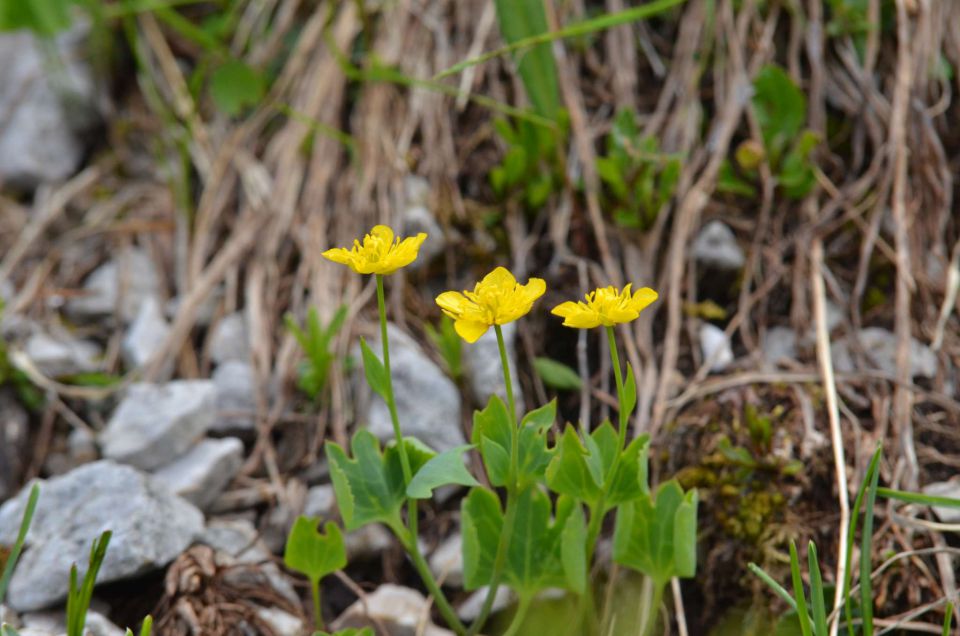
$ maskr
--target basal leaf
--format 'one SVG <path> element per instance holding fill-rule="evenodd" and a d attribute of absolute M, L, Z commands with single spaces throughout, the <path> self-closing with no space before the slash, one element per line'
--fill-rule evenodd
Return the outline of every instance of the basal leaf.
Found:
<path fill-rule="evenodd" d="M 368 383 L 373 390 L 385 400 L 387 399 L 388 389 L 388 378 L 386 370 L 382 362 L 370 348 L 365 339 L 361 338 L 360 343 L 365 375 Z"/>
<path fill-rule="evenodd" d="M 461 456 L 474 445 L 464 445 L 449 450 L 435 456 L 424 464 L 415 474 L 407 488 L 407 497 L 422 499 L 430 498 L 435 488 L 445 485 L 455 484 L 471 487 L 480 485 L 476 479 L 471 475 Z"/>
<path fill-rule="evenodd" d="M 461 525 L 463 544 L 462 551 L 464 567 L 464 587 L 469 591 L 491 584 L 497 547 L 503 523 L 503 514 L 496 494 L 484 488 L 473 488 L 461 504 Z"/>
<path fill-rule="evenodd" d="M 505 579 L 520 596 L 533 594 L 548 587 L 572 588 L 564 567 L 562 551 L 562 535 L 568 519 L 574 509 L 574 503 L 570 498 L 561 497 L 557 503 L 556 513 L 551 521 L 551 507 L 549 497 L 538 486 L 524 490 L 519 496 L 514 531 L 508 546 Z"/>
<path fill-rule="evenodd" d="M 691 576 L 696 567 L 696 495 L 692 493 L 685 494 L 675 479 L 660 485 L 654 498 L 650 493 L 618 507 L 614 536 L 614 561 L 648 575 L 659 585 L 664 585 L 673 576 Z"/>
<path fill-rule="evenodd" d="M 567 518 L 562 531 L 561 540 L 561 557 L 563 568 L 569 588 L 577 594 L 583 594 L 587 588 L 588 569 L 589 565 L 586 559 L 586 550 L 587 528 L 582 508 L 578 503 L 574 503 L 572 511 Z"/>
<path fill-rule="evenodd" d="M 332 522 L 325 524 L 323 534 L 318 530 L 319 519 L 301 515 L 296 520 L 288 536 L 284 554 L 284 562 L 287 567 L 302 574 L 314 582 L 318 582 L 325 576 L 343 568 L 347 563 L 346 550 L 342 534 L 336 523 Z"/>
<path fill-rule="evenodd" d="M 758 72 L 753 84 L 754 92 L 752 102 L 763 139 L 772 163 L 777 163 L 779 157 L 788 143 L 797 137 L 806 122 L 806 99 L 803 93 L 796 85 L 785 70 L 775 65 L 767 65 Z"/>

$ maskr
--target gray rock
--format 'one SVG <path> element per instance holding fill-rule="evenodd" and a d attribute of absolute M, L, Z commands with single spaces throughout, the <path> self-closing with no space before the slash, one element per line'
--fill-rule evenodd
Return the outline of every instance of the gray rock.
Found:
<path fill-rule="evenodd" d="M 693 250 L 694 256 L 698 262 L 706 266 L 721 270 L 739 270 L 745 265 L 745 256 L 743 251 L 740 247 L 732 230 L 725 223 L 715 220 L 705 225 L 700 231 L 693 244 Z"/>
<path fill-rule="evenodd" d="M 345 546 L 349 561 L 360 560 L 369 560 L 377 557 L 393 546 L 394 539 L 392 534 L 383 526 L 379 524 L 368 524 L 354 531 L 347 533 L 345 537 Z"/>
<path fill-rule="evenodd" d="M 782 360 L 797 360 L 797 339 L 794 330 L 786 327 L 776 326 L 767 331 L 761 347 L 763 356 L 764 366 L 769 369 L 776 368 Z"/>
<path fill-rule="evenodd" d="M 190 448 L 196 440 L 205 434 L 215 418 L 215 387 L 209 380 L 180 380 L 162 384 L 137 383 L 130 386 L 123 400 L 113 414 L 99 439 L 104 457 L 133 465 L 144 470 L 152 470 L 168 464 Z"/>
<path fill-rule="evenodd" d="M 22 476 L 25 468 L 25 458 L 29 458 L 29 418 L 27 413 L 17 400 L 8 391 L 2 390 L 0 394 L 0 501 L 13 495 Z"/>
<path fill-rule="evenodd" d="M 306 516 L 318 518 L 325 520 L 335 517 L 337 513 L 337 507 L 335 493 L 332 485 L 328 484 L 315 486 L 310 488 L 307 494 L 303 512 Z"/>
<path fill-rule="evenodd" d="M 171 328 L 164 317 L 159 304 L 155 298 L 148 297 L 140 307 L 136 317 L 126 334 L 122 342 L 122 351 L 125 363 L 130 368 L 138 368 L 148 362 L 151 358 L 162 346 L 169 333 Z"/>
<path fill-rule="evenodd" d="M 97 449 L 95 437 L 91 431 L 87 429 L 76 428 L 71 431 L 67 438 L 67 444 L 69 455 L 77 464 L 86 463 L 97 460 Z"/>
<path fill-rule="evenodd" d="M 250 552 L 257 552 L 259 557 L 268 553 L 259 541 L 259 536 L 255 527 L 249 520 L 229 518 L 211 518 L 198 541 L 234 558 L 243 560 L 242 556 Z"/>
<path fill-rule="evenodd" d="M 4 604 L 0 604 L 0 625 L 5 623 L 17 628 L 20 624 L 18 615 L 14 611 Z"/>
<path fill-rule="evenodd" d="M 960 483 L 956 480 L 932 483 L 924 486 L 923 491 L 926 495 L 954 498 L 960 498 Z M 954 524 L 960 522 L 960 509 L 956 508 L 940 507 L 934 506 L 933 511 L 942 522 Z"/>
<path fill-rule="evenodd" d="M 25 31 L 0 34 L 0 58 L 7 62 L 0 67 L 0 161 L 0 180 L 31 190 L 40 183 L 64 180 L 79 167 L 84 150 L 78 136 L 92 121 L 96 112 L 96 92 L 92 72 L 80 47 L 90 28 L 79 21 L 74 27 L 54 39 L 60 63 L 52 65 L 38 38 Z"/>
<path fill-rule="evenodd" d="M 87 563 L 91 543 L 106 529 L 114 533 L 97 582 L 104 583 L 125 579 L 165 566 L 191 544 L 203 531 L 203 515 L 194 506 L 153 483 L 148 476 L 131 467 L 104 460 L 82 466 L 65 475 L 41 482 L 39 501 L 24 552 L 11 581 L 8 598 L 9 605 L 16 611 L 23 612 L 45 608 L 63 600 L 68 590 L 68 574 L 72 563 Z M 0 543 L 10 545 L 15 538 L 29 493 L 25 490 L 0 508 Z"/>
<path fill-rule="evenodd" d="M 391 636 L 413 636 L 421 634 L 429 636 L 446 636 L 453 633 L 445 629 L 438 627 L 430 622 L 430 604 L 422 594 L 415 590 L 391 584 L 383 584 L 365 598 L 357 601 L 346 610 L 332 623 L 332 628 L 336 630 L 351 628 L 375 627 L 378 622 L 382 623 Z"/>
<path fill-rule="evenodd" d="M 236 476 L 243 463 L 243 443 L 236 438 L 229 437 L 220 439 L 204 439 L 171 463 L 154 472 L 154 479 L 201 509 L 206 509 Z"/>
<path fill-rule="evenodd" d="M 256 400 L 256 380 L 253 368 L 247 361 L 233 360 L 226 360 L 213 371 L 212 379 L 216 389 L 217 416 L 210 432 L 221 434 L 252 432 L 256 427 Z"/>
<path fill-rule="evenodd" d="M 456 386 L 433 362 L 413 339 L 391 323 L 388 332 L 394 389 L 401 429 L 404 435 L 416 437 L 436 450 L 441 452 L 466 443 L 460 424 L 460 396 Z M 383 441 L 395 439 L 389 411 L 384 401 L 377 396 L 372 396 L 361 411 L 360 422 L 366 423 L 370 431 Z M 379 337 L 369 344 L 374 351 L 380 351 Z M 361 359 L 358 351 L 355 358 Z"/>
<path fill-rule="evenodd" d="M 506 393 L 502 365 L 495 331 L 491 329 L 473 344 L 465 343 L 462 349 L 463 363 L 474 395 L 484 406 L 492 395 L 497 394 L 506 404 Z M 511 377 L 518 414 L 522 414 L 524 401 L 520 383 L 515 344 L 517 331 L 515 322 L 501 326 L 511 372 Z"/>
<path fill-rule="evenodd" d="M 65 611 L 45 611 L 24 614 L 21 620 L 23 627 L 20 631 L 20 636 L 27 634 L 33 634 L 33 636 L 66 636 L 66 622 Z M 123 636 L 125 631 L 114 624 L 105 616 L 91 607 L 87 613 L 84 632 L 86 636 Z"/>
<path fill-rule="evenodd" d="M 435 549 L 429 560 L 429 566 L 435 577 L 445 585 L 456 587 L 462 586 L 463 580 L 462 535 L 458 532 L 449 537 Z"/>
<path fill-rule="evenodd" d="M 882 328 L 870 327 L 862 329 L 859 333 L 859 340 L 865 354 L 868 367 L 891 376 L 896 376 L 896 361 L 897 339 L 895 333 Z M 910 347 L 910 377 L 934 378 L 937 372 L 937 356 L 931 349 L 915 338 L 911 338 Z M 836 371 L 845 373 L 854 372 L 856 368 L 849 341 L 845 338 L 834 343 L 831 349 L 834 367 Z"/>
<path fill-rule="evenodd" d="M 704 322 L 700 327 L 699 334 L 700 342 L 704 363 L 710 363 L 710 372 L 719 372 L 725 370 L 735 360 L 730 341 L 725 334 L 724 330 L 710 323 Z"/>
<path fill-rule="evenodd" d="M 258 618 L 268 624 L 275 636 L 301 636 L 305 631 L 305 625 L 302 619 L 280 609 L 260 607 L 256 611 Z"/>
<path fill-rule="evenodd" d="M 155 299 L 160 295 L 161 283 L 159 275 L 150 256 L 143 250 L 136 248 L 130 248 L 123 251 L 115 258 L 95 269 L 84 282 L 83 295 L 72 298 L 66 304 L 67 313 L 82 319 L 94 319 L 113 314 L 117 309 L 119 303 L 120 316 L 125 323 L 135 319 L 141 306 L 149 299 Z"/>
<path fill-rule="evenodd" d="M 422 232 L 427 234 L 428 238 L 422 243 L 418 253 L 418 258 L 407 267 L 415 271 L 425 266 L 436 256 L 443 252 L 445 246 L 444 231 L 430 210 L 424 205 L 414 204 L 405 208 L 402 217 L 405 236 L 414 236 Z"/>
<path fill-rule="evenodd" d="M 465 622 L 472 622 L 478 618 L 489 589 L 485 586 L 478 589 L 469 596 L 457 609 L 458 616 Z M 500 586 L 497 590 L 492 607 L 492 612 L 498 612 L 506 608 L 516 600 L 516 596 L 508 586 Z"/>
<path fill-rule="evenodd" d="M 100 348 L 94 343 L 74 338 L 64 330 L 56 330 L 56 333 L 35 332 L 27 340 L 24 346 L 24 352 L 45 376 L 56 378 L 61 376 L 92 371 L 98 367 L 97 361 L 101 354 Z"/>
<path fill-rule="evenodd" d="M 219 365 L 231 360 L 250 362 L 250 337 L 245 315 L 241 312 L 235 312 L 224 317 L 214 326 L 210 341 L 210 354 L 213 361 Z"/>

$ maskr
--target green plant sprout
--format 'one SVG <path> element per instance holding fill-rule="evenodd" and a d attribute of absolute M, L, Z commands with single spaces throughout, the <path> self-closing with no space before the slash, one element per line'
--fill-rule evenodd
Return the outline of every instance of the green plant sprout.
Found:
<path fill-rule="evenodd" d="M 0 604 L 4 600 L 7 589 L 17 562 L 24 546 L 29 529 L 35 512 L 39 497 L 39 485 L 35 484 L 31 489 L 21 521 L 16 540 L 11 548 L 1 575 L 0 576 Z"/>
<path fill-rule="evenodd" d="M 463 376 L 462 347 L 461 340 L 454 328 L 452 319 L 444 313 L 437 327 L 427 323 L 425 327 L 427 336 L 438 350 L 449 374 L 454 381 L 459 382 Z"/>
<path fill-rule="evenodd" d="M 559 390 L 578 390 L 582 387 L 582 382 L 578 373 L 568 366 L 558 361 L 548 357 L 536 357 L 533 361 L 534 370 L 546 386 Z"/>
<path fill-rule="evenodd" d="M 842 582 L 843 616 L 847 635 L 873 636 L 875 629 L 873 602 L 872 580 L 886 565 L 906 556 L 897 554 L 875 572 L 869 557 L 872 553 L 874 505 L 878 496 L 917 504 L 960 508 L 960 499 L 906 492 L 879 487 L 879 465 L 882 454 L 882 447 L 879 443 L 872 457 L 851 511 L 851 523 L 845 538 L 847 542 L 845 576 Z M 791 540 L 790 551 L 792 594 L 755 563 L 749 563 L 749 569 L 787 603 L 792 611 L 783 618 L 794 620 L 804 636 L 829 636 L 828 622 L 838 619 L 826 607 L 828 597 L 822 579 L 816 547 L 812 540 L 808 545 L 809 602 L 804 587 L 801 567 L 795 543 Z M 863 528 L 861 534 L 861 558 L 859 576 L 859 598 L 855 597 L 851 564 L 853 544 L 861 511 L 863 512 Z M 948 635 L 952 622 L 952 603 L 947 599 L 943 633 Z M 859 632 L 854 629 L 859 622 Z"/>
<path fill-rule="evenodd" d="M 569 120 L 565 111 L 557 111 L 555 127 L 546 127 L 518 118 L 513 126 L 507 119 L 497 119 L 494 123 L 495 130 L 508 146 L 502 162 L 490 171 L 490 182 L 495 193 L 503 199 L 518 197 L 527 209 L 536 209 L 542 206 L 552 194 L 561 188 L 565 173 L 563 150 L 569 127 Z"/>
<path fill-rule="evenodd" d="M 284 556 L 284 562 L 287 567 L 306 576 L 310 580 L 314 608 L 315 626 L 319 630 L 323 625 L 320 583 L 322 578 L 345 567 L 347 563 L 346 549 L 340 528 L 333 522 L 326 523 L 323 534 L 318 529 L 319 519 L 300 515 L 296 520 L 288 536 Z"/>
<path fill-rule="evenodd" d="M 596 159 L 597 172 L 606 187 L 608 203 L 612 209 L 615 222 L 623 227 L 646 230 L 652 226 L 660 212 L 673 196 L 680 174 L 681 162 L 679 157 L 660 153 L 658 140 L 654 137 L 642 137 L 632 110 L 621 110 L 616 116 L 606 142 L 606 154 Z"/>
<path fill-rule="evenodd" d="M 91 601 L 96 578 L 105 557 L 112 534 L 108 529 L 92 545 L 87 569 L 81 582 L 78 586 L 78 571 L 75 563 L 71 568 L 66 613 L 66 628 L 67 636 L 83 636 L 86 622 L 86 617 Z"/>
<path fill-rule="evenodd" d="M 330 368 L 336 356 L 330 349 L 332 342 L 344 324 L 348 311 L 347 306 L 340 306 L 327 325 L 322 324 L 316 308 L 311 307 L 308 312 L 304 328 L 298 326 L 293 316 L 288 313 L 284 319 L 287 330 L 293 335 L 306 356 L 298 368 L 297 387 L 315 402 L 320 399 L 326 386 Z"/>

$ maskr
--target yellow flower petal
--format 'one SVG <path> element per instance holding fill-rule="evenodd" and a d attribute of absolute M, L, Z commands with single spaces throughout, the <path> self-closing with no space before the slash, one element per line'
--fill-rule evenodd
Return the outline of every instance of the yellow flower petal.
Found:
<path fill-rule="evenodd" d="M 599 326 L 611 326 L 630 322 L 636 319 L 642 310 L 657 299 L 657 293 L 649 288 L 643 288 L 631 295 L 631 285 L 627 284 L 622 291 L 612 286 L 595 289 L 585 295 L 585 302 L 565 302 L 554 308 L 553 313 L 564 318 L 563 325 L 574 328 L 591 328 Z"/>
<path fill-rule="evenodd" d="M 470 343 L 475 343 L 488 329 L 490 326 L 482 322 L 463 320 L 456 320 L 454 324 L 455 331 L 465 340 Z"/>
<path fill-rule="evenodd" d="M 384 225 L 376 225 L 369 233 L 364 236 L 362 242 L 356 239 L 351 249 L 335 248 L 325 251 L 323 256 L 334 262 L 347 265 L 359 274 L 374 274 L 383 275 L 390 274 L 411 263 L 417 258 L 419 247 L 428 236 L 423 233 L 404 239 L 396 239 L 392 229 Z"/>
<path fill-rule="evenodd" d="M 507 324 L 521 317 L 530 311 L 534 302 L 545 293 L 546 285 L 542 279 L 532 278 L 524 285 L 518 284 L 513 274 L 503 267 L 497 267 L 476 284 L 473 291 L 455 292 L 445 292 L 436 297 L 436 302 L 447 315 L 455 319 L 455 327 L 458 334 L 470 343 L 475 342 L 490 326 Z"/>

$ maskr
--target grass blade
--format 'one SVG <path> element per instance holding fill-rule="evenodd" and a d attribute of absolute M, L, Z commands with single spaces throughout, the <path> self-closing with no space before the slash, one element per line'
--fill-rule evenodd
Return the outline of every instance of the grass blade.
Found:
<path fill-rule="evenodd" d="M 873 636 L 873 604 L 871 579 L 872 565 L 871 559 L 872 551 L 872 537 L 874 517 L 874 507 L 878 488 L 879 470 L 877 466 L 880 453 L 879 446 L 871 462 L 868 472 L 870 481 L 867 487 L 866 502 L 862 535 L 860 573 L 861 597 L 862 632 L 864 636 Z"/>
<path fill-rule="evenodd" d="M 39 496 L 39 486 L 35 483 L 30 492 L 24 512 L 16 541 L 13 546 L 5 565 L 0 582 L 0 603 L 5 598 L 5 594 L 14 570 L 17 561 L 22 551 L 29 528 L 32 522 Z"/>
<path fill-rule="evenodd" d="M 812 629 L 810 617 L 807 609 L 805 593 L 803 585 L 798 555 L 795 542 L 791 540 L 789 548 L 790 548 L 791 571 L 794 594 L 796 601 L 798 619 L 803 636 L 812 636 Z"/>
<path fill-rule="evenodd" d="M 814 628 L 814 633 L 818 636 L 828 636 L 823 585 L 821 573 L 815 544 L 811 541 L 808 545 L 808 562 L 809 566 L 811 603 L 813 608 Z"/>
<path fill-rule="evenodd" d="M 848 636 L 854 636 L 852 601 L 850 593 L 852 581 L 852 549 L 854 542 L 857 525 L 864 497 L 869 489 L 861 486 L 856 497 L 851 513 L 851 521 L 848 531 L 847 540 L 845 575 L 843 583 L 844 603 L 844 614 L 847 627 Z M 864 483 L 875 483 L 874 475 L 878 475 L 880 458 L 882 454 L 882 444 L 879 442 L 864 477 Z M 872 503 L 871 505 L 871 527 L 872 525 Z M 869 565 L 869 553 L 868 553 L 867 561 Z M 874 498 L 876 492 L 874 487 Z"/>
<path fill-rule="evenodd" d="M 559 108 L 559 88 L 555 63 L 550 48 L 546 43 L 532 48 L 518 60 L 518 70 L 531 103 L 535 112 L 549 119 L 555 119 Z M 544 7 L 542 0 L 495 0 L 496 10 L 501 33 L 509 45 L 549 32 Z"/>
<path fill-rule="evenodd" d="M 656 0 L 641 6 L 579 22 L 560 29 L 525 38 L 489 52 L 460 62 L 434 76 L 435 81 L 459 73 L 468 68 L 501 56 L 521 51 L 556 40 L 587 35 L 592 33 L 628 23 L 651 18 L 685 2 L 687 0 Z"/>
<path fill-rule="evenodd" d="M 926 505 L 941 507 L 960 508 L 960 499 L 940 496 L 929 495 L 918 493 L 903 491 L 882 487 L 877 487 L 877 495 L 886 498 L 901 501 L 907 503 L 916 503 Z"/>
<path fill-rule="evenodd" d="M 954 609 L 954 605 L 952 601 L 948 601 L 946 606 L 943 627 L 942 632 L 942 636 L 949 636 L 952 626 L 953 615 Z"/>
<path fill-rule="evenodd" d="M 798 612 L 798 607 L 797 603 L 787 590 L 765 572 L 764 570 L 754 563 L 749 563 L 748 568 L 765 583 L 793 609 Z"/>

